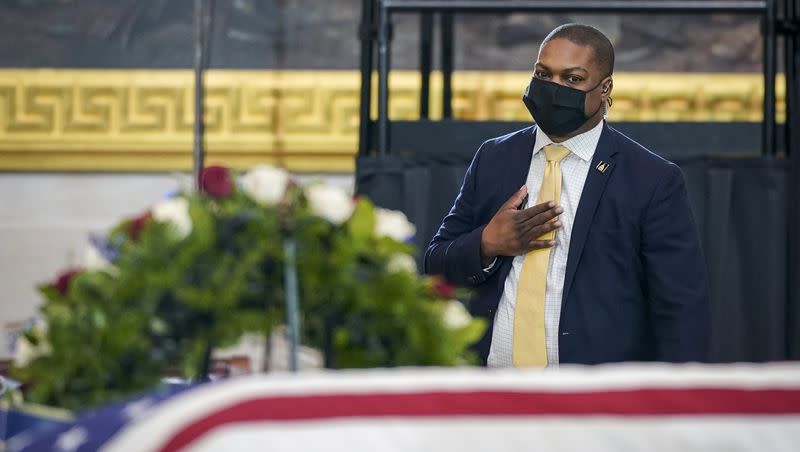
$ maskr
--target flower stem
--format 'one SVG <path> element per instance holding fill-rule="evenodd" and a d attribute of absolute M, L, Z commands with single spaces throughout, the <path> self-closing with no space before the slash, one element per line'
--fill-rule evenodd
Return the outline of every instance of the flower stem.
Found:
<path fill-rule="evenodd" d="M 286 311 L 287 316 L 288 336 L 290 345 L 289 354 L 289 366 L 291 371 L 296 372 L 298 369 L 298 354 L 299 332 L 300 328 L 299 321 L 299 307 L 298 284 L 296 262 L 296 244 L 293 238 L 288 238 L 284 241 L 285 267 L 284 275 L 285 281 Z"/>

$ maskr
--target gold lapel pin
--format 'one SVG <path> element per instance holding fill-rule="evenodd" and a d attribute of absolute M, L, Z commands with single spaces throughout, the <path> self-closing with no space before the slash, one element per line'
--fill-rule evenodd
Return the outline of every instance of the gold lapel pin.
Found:
<path fill-rule="evenodd" d="M 609 168 L 610 164 L 606 162 L 602 161 L 600 161 L 596 167 L 597 170 L 602 173 L 606 173 L 604 172 Z"/>

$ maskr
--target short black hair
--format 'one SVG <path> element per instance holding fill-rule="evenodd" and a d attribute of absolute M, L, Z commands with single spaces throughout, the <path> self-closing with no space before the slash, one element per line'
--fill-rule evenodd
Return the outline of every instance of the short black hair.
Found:
<path fill-rule="evenodd" d="M 588 46 L 592 48 L 595 56 L 596 61 L 604 77 L 612 75 L 614 67 L 614 49 L 610 40 L 599 30 L 591 26 L 574 23 L 568 23 L 560 26 L 556 28 L 547 35 L 542 42 L 542 46 L 554 39 L 566 39 L 575 44 L 583 46 Z"/>

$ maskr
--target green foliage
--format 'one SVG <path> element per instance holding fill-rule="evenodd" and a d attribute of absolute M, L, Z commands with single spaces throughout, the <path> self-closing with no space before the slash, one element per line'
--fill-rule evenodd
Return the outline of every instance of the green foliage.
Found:
<path fill-rule="evenodd" d="M 113 266 L 77 273 L 63 293 L 50 283 L 39 288 L 45 300 L 41 313 L 47 323 L 47 332 L 30 342 L 46 342 L 49 352 L 14 370 L 15 376 L 32 384 L 28 396 L 32 401 L 74 409 L 82 409 L 152 388 L 167 374 L 195 378 L 212 346 L 230 345 L 247 332 L 269 332 L 284 321 L 283 240 L 289 236 L 295 238 L 300 289 L 302 342 L 325 351 L 330 367 L 349 368 L 431 365 L 444 366 L 471 364 L 475 359 L 466 348 L 483 334 L 485 323 L 475 318 L 450 327 L 444 320 L 450 301 L 437 294 L 432 279 L 420 277 L 416 272 L 393 268 L 390 262 L 399 255 L 410 256 L 414 250 L 410 245 L 375 235 L 376 211 L 367 199 L 357 201 L 350 219 L 338 226 L 313 213 L 301 187 L 290 186 L 279 204 L 261 206 L 240 190 L 223 199 L 185 193 L 192 231 L 183 238 L 173 223 L 151 219 L 135 234 L 130 233 L 133 221 L 125 219 L 107 237 L 117 253 Z"/>

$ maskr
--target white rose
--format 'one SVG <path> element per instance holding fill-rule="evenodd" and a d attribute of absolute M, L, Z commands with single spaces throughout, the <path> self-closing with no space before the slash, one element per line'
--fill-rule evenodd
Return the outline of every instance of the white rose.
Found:
<path fill-rule="evenodd" d="M 417 274 L 417 267 L 415 259 L 410 255 L 402 253 L 396 253 L 392 255 L 387 263 L 387 272 L 392 273 L 407 272 Z"/>
<path fill-rule="evenodd" d="M 16 367 L 21 368 L 25 367 L 32 361 L 38 357 L 48 355 L 51 351 L 50 345 L 46 340 L 47 323 L 42 320 L 37 320 L 36 324 L 27 331 L 38 339 L 38 345 L 32 344 L 24 334 L 20 334 L 16 340 L 15 346 L 14 363 Z"/>
<path fill-rule="evenodd" d="M 409 222 L 406 216 L 403 212 L 385 209 L 381 208 L 377 208 L 375 214 L 375 234 L 379 237 L 389 237 L 399 242 L 405 242 L 413 237 L 416 232 L 415 226 Z"/>
<path fill-rule="evenodd" d="M 341 188 L 322 184 L 316 184 L 308 187 L 305 192 L 311 211 L 316 215 L 323 218 L 336 225 L 340 225 L 350 218 L 355 208 L 355 204 L 351 196 L 349 195 Z"/>
<path fill-rule="evenodd" d="M 242 191 L 255 202 L 263 206 L 275 205 L 283 199 L 289 180 L 289 173 L 283 169 L 265 165 L 260 165 L 253 168 L 240 178 L 240 182 Z"/>
<path fill-rule="evenodd" d="M 443 314 L 443 321 L 446 327 L 450 329 L 457 329 L 465 327 L 472 321 L 472 317 L 461 302 L 457 300 L 449 300 L 446 305 Z"/>
<path fill-rule="evenodd" d="M 113 266 L 94 245 L 89 245 L 86 249 L 84 256 L 84 266 L 87 271 L 108 271 L 113 269 Z"/>
<path fill-rule="evenodd" d="M 189 213 L 189 206 L 188 202 L 185 198 L 178 197 L 162 201 L 153 206 L 152 211 L 153 219 L 158 222 L 169 223 L 175 228 L 180 238 L 184 238 L 188 236 L 192 229 L 192 222 Z"/>

